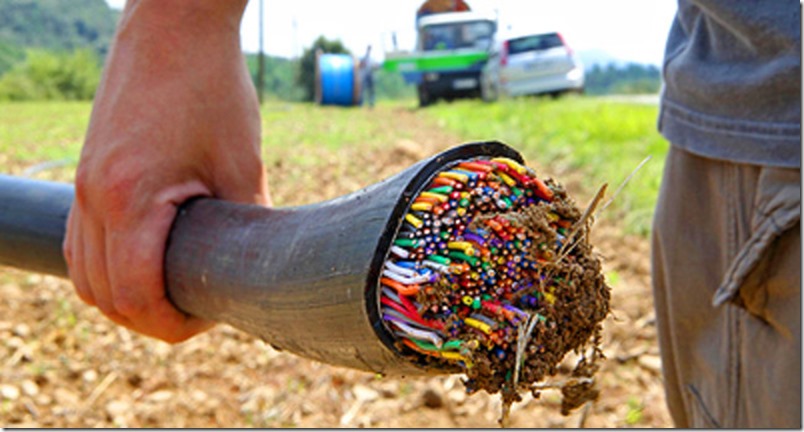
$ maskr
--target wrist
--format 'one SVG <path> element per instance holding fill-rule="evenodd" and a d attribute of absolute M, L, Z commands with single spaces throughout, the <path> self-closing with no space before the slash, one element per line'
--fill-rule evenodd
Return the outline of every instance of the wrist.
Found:
<path fill-rule="evenodd" d="M 189 49 L 215 49 L 219 47 L 239 50 L 239 36 L 240 22 L 248 0 L 128 0 L 119 23 L 115 43 L 117 45 L 131 44 L 160 46 L 164 49 L 182 50 Z"/>
<path fill-rule="evenodd" d="M 205 81 L 218 81 L 222 74 L 231 74 L 233 65 L 239 66 L 243 62 L 239 36 L 240 22 L 248 0 L 128 0 L 120 21 L 112 48 L 106 64 L 103 81 L 111 80 L 120 83 L 134 79 L 139 85 L 160 86 L 181 82 L 205 86 Z M 102 82 L 99 94 L 106 86 Z"/>

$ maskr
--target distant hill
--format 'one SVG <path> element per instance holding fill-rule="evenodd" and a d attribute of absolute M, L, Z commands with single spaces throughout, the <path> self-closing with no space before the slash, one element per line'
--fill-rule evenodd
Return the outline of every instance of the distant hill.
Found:
<path fill-rule="evenodd" d="M 100 57 L 104 57 L 107 52 L 115 30 L 116 23 L 119 17 L 119 11 L 111 10 L 104 0 L 1 0 L 0 5 L 0 47 L 6 47 L 6 50 L 36 48 L 58 51 L 71 51 L 77 48 L 92 48 Z"/>

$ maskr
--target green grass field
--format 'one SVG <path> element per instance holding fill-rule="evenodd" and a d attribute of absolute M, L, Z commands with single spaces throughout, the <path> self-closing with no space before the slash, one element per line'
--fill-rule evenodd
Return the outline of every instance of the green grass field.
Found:
<path fill-rule="evenodd" d="M 91 108 L 90 104 L 83 102 L 21 102 L 17 103 L 0 103 L 0 170 L 5 173 L 17 174 L 20 170 L 35 164 L 50 161 L 65 161 L 74 167 L 79 155 Z"/>
<path fill-rule="evenodd" d="M 594 193 L 601 184 L 608 183 L 608 197 L 647 156 L 652 159 L 636 173 L 603 216 L 624 220 L 626 232 L 646 235 L 649 231 L 668 145 L 656 130 L 658 106 L 614 101 L 598 98 L 567 97 L 557 100 L 542 98 L 523 98 L 491 104 L 475 101 L 439 105 L 426 112 L 446 128 L 455 131 L 467 140 L 499 140 L 512 145 L 521 151 L 529 163 L 543 167 L 548 175 L 560 176 L 568 174 L 582 176 L 580 187 L 586 194 Z"/>

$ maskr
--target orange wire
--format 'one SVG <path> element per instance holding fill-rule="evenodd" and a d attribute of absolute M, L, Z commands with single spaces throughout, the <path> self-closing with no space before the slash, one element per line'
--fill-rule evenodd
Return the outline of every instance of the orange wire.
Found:
<path fill-rule="evenodd" d="M 436 177 L 432 182 L 432 186 L 436 187 L 443 186 L 450 186 L 454 187 L 458 182 L 454 180 L 448 178 L 442 177 Z"/>
<path fill-rule="evenodd" d="M 408 296 L 417 294 L 420 288 L 419 285 L 404 285 L 390 278 L 382 277 L 381 279 L 381 283 L 392 288 L 396 290 L 399 294 Z"/>
<path fill-rule="evenodd" d="M 436 351 L 428 351 L 423 349 L 419 347 L 413 342 L 407 339 L 402 339 L 403 344 L 404 344 L 415 351 L 420 353 L 437 357 L 440 357 L 440 353 Z"/>
<path fill-rule="evenodd" d="M 436 205 L 436 204 L 440 204 L 442 202 L 440 200 L 434 197 L 426 197 L 418 196 L 414 202 L 414 204 L 416 203 L 423 202 L 430 203 Z"/>
<path fill-rule="evenodd" d="M 460 169 L 461 168 L 465 168 L 476 172 L 478 171 L 487 173 L 493 170 L 493 168 L 487 165 L 480 164 L 473 162 L 463 162 L 458 165 Z"/>

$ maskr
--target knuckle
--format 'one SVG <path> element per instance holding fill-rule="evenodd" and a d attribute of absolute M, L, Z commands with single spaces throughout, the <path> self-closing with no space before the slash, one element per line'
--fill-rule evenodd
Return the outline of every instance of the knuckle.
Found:
<path fill-rule="evenodd" d="M 103 203 L 106 210 L 112 212 L 119 213 L 125 211 L 130 201 L 130 197 L 135 193 L 134 191 L 138 183 L 138 178 L 134 175 L 127 173 L 119 173 L 114 175 L 109 175 L 108 178 L 100 188 L 100 193 L 103 197 Z"/>
<path fill-rule="evenodd" d="M 84 207 L 101 208 L 107 211 L 123 211 L 130 197 L 136 193 L 135 189 L 143 178 L 138 167 L 125 160 L 114 160 L 100 166 L 92 163 L 79 164 L 75 179 L 75 198 L 77 203 Z"/>
<path fill-rule="evenodd" d="M 86 164 L 79 164 L 75 174 L 74 184 L 75 196 L 75 200 L 80 206 L 86 203 L 89 197 L 92 183 L 90 170 Z"/>

